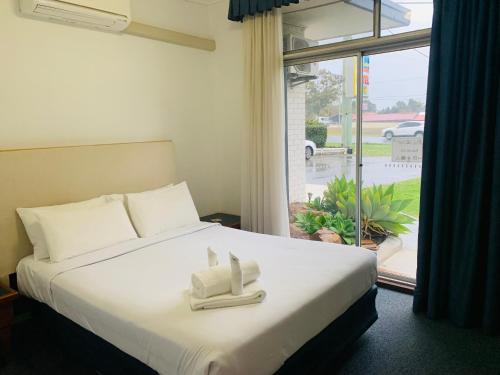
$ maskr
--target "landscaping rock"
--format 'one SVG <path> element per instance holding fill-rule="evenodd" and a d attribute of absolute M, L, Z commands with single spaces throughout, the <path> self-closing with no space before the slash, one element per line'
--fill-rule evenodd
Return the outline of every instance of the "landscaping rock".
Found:
<path fill-rule="evenodd" d="M 312 235 L 311 238 L 313 240 L 331 243 L 343 244 L 342 238 L 336 233 L 328 229 L 322 228 Z"/>
<path fill-rule="evenodd" d="M 305 239 L 310 240 L 311 238 L 311 236 L 306 232 L 299 228 L 296 224 L 292 223 L 290 225 L 290 236 L 293 238 L 301 239 Z"/>
<path fill-rule="evenodd" d="M 379 249 L 379 245 L 373 241 L 369 239 L 362 239 L 361 244 L 362 247 L 373 251 L 377 251 Z"/>

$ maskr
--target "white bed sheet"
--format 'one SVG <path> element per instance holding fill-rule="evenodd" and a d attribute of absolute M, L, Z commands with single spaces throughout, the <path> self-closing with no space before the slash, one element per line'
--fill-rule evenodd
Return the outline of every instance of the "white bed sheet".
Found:
<path fill-rule="evenodd" d="M 149 239 L 136 239 L 59 263 L 36 261 L 30 256 L 23 259 L 17 268 L 19 288 L 22 293 L 47 304 L 60 313 L 163 374 L 270 374 L 278 370 L 287 358 L 339 316 L 372 287 L 376 280 L 376 255 L 370 251 L 359 248 L 256 234 L 206 223 L 201 223 L 181 230 L 162 234 Z M 260 304 L 203 311 L 191 311 L 189 304 L 190 273 L 206 268 L 206 249 L 209 245 L 218 250 L 220 260 L 228 262 L 227 251 L 232 251 L 243 259 L 256 259 L 263 272 L 259 282 L 267 292 L 267 298 Z"/>

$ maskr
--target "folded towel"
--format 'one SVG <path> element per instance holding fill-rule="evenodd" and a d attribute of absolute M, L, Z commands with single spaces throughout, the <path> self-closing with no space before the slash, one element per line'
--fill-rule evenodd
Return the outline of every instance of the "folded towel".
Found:
<path fill-rule="evenodd" d="M 218 265 L 203 271 L 197 272 L 192 274 L 191 278 L 193 290 L 193 294 L 198 298 L 208 298 L 219 294 L 230 293 L 231 291 L 231 267 L 229 266 Z M 242 273 L 242 278 L 243 286 L 253 281 L 257 280 L 260 275 L 260 270 L 258 264 L 254 261 L 240 261 L 240 266 Z"/>
<path fill-rule="evenodd" d="M 266 293 L 257 282 L 253 282 L 245 286 L 242 294 L 237 296 L 233 295 L 230 293 L 219 295 L 208 298 L 197 298 L 195 295 L 191 294 L 190 299 L 190 303 L 192 310 L 210 309 L 226 307 L 237 306 L 260 303 L 265 299 Z"/>
<path fill-rule="evenodd" d="M 217 253 L 209 246 L 207 249 L 209 267 L 213 267 L 219 265 Z"/>
<path fill-rule="evenodd" d="M 230 258 L 231 272 L 231 291 L 233 295 L 237 296 L 243 294 L 243 283 L 242 272 L 239 258 L 238 258 L 230 252 L 229 254 Z"/>

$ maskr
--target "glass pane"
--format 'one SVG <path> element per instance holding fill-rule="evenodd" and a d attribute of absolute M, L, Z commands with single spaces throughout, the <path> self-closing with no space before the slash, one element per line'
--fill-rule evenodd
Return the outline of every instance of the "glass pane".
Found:
<path fill-rule="evenodd" d="M 432 26 L 433 8 L 433 0 L 382 0 L 381 13 L 381 35 L 383 36 L 418 30 L 429 28 Z"/>
<path fill-rule="evenodd" d="M 288 182 L 290 208 L 290 222 L 292 237 L 311 239 L 321 241 L 354 244 L 355 232 L 355 159 L 354 150 L 356 101 L 356 58 L 352 57 L 311 64 L 286 67 L 287 105 Z M 338 205 L 339 200 L 344 207 Z M 306 74 L 302 72 L 315 72 Z"/>
<path fill-rule="evenodd" d="M 312 0 L 305 1 L 282 8 L 283 20 L 284 51 L 301 49 L 309 47 L 365 37 L 373 36 L 373 0 L 359 0 L 339 1 Z"/>
<path fill-rule="evenodd" d="M 422 148 L 423 143 L 429 47 L 365 56 L 363 63 L 364 85 L 363 89 L 362 146 L 363 171 L 362 200 L 362 246 L 377 251 L 379 275 L 407 283 L 414 283 L 416 275 L 418 225 L 421 172 Z"/>

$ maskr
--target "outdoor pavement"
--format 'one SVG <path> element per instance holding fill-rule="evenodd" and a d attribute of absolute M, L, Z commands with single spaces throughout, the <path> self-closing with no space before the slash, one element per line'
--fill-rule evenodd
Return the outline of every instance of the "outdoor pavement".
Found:
<path fill-rule="evenodd" d="M 418 223 L 407 226 L 410 228 L 410 233 L 399 236 L 402 242 L 402 248 L 381 261 L 379 265 L 379 274 L 385 276 L 412 283 L 416 283 L 417 258 L 418 236 Z"/>
<path fill-rule="evenodd" d="M 406 226 L 410 229 L 410 233 L 400 235 L 400 237 L 403 242 L 403 249 L 407 250 L 411 250 L 416 252 L 418 247 L 418 229 L 419 231 L 418 221 L 413 224 L 409 224 Z"/>

